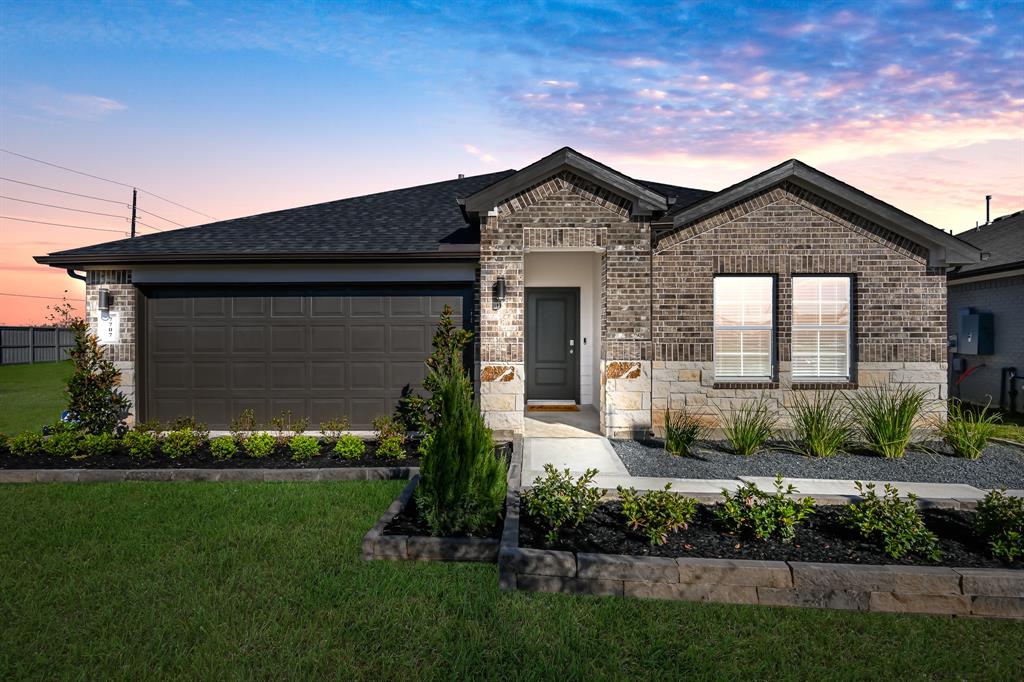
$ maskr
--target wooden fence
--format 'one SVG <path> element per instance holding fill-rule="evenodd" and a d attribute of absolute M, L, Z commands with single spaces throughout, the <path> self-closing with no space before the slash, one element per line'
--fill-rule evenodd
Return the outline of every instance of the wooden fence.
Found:
<path fill-rule="evenodd" d="M 74 345 L 74 335 L 70 329 L 49 327 L 5 327 L 0 327 L 0 365 L 54 362 L 67 359 L 67 350 Z"/>

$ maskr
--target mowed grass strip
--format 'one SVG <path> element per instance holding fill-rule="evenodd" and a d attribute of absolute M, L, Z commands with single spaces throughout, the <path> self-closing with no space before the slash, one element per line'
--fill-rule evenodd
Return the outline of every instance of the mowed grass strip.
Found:
<path fill-rule="evenodd" d="M 28 430 L 37 430 L 56 421 L 67 404 L 64 388 L 74 368 L 69 360 L 63 362 L 0 366 L 0 433 L 13 434 Z"/>
<path fill-rule="evenodd" d="M 401 489 L 404 482 L 348 482 L 344 483 L 251 484 L 151 483 L 0 486 L 0 679 L 438 679 L 1014 679 L 1024 667 L 1024 627 L 1015 622 L 718 605 L 499 592 L 494 565 L 364 562 L 359 556 L 361 538 Z"/>

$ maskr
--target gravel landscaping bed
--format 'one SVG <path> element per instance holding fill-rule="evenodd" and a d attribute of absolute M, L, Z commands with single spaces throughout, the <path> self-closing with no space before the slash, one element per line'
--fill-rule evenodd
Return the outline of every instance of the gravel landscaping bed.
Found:
<path fill-rule="evenodd" d="M 686 530 L 669 534 L 667 543 L 659 546 L 651 546 L 646 537 L 629 529 L 621 512 L 622 506 L 618 500 L 604 503 L 578 527 L 564 529 L 553 544 L 546 541 L 544 529 L 527 514 L 521 518 L 520 547 L 577 552 L 647 556 L 818 562 L 831 563 L 975 567 L 1024 569 L 1024 561 L 1007 564 L 989 557 L 987 548 L 976 536 L 972 527 L 974 514 L 957 510 L 927 509 L 922 512 L 927 526 L 938 535 L 943 558 L 937 563 L 914 555 L 893 560 L 876 545 L 863 540 L 839 522 L 845 506 L 819 506 L 804 526 L 797 527 L 795 539 L 789 543 L 742 538 L 722 531 L 714 516 L 714 507 L 700 506 L 693 521 Z"/>
<path fill-rule="evenodd" d="M 612 440 L 612 445 L 630 474 L 635 476 L 710 479 L 727 479 L 742 476 L 774 476 L 778 474 L 794 478 L 881 480 L 932 483 L 961 483 L 983 488 L 1024 489 L 1024 450 L 1009 445 L 993 444 L 988 446 L 980 459 L 974 461 L 953 456 L 942 442 L 926 443 L 927 450 L 910 450 L 903 458 L 889 459 L 866 453 L 841 454 L 830 458 L 813 458 L 777 449 L 769 449 L 748 457 L 732 454 L 723 443 L 696 447 L 690 457 L 677 457 L 667 453 L 658 441 Z"/>

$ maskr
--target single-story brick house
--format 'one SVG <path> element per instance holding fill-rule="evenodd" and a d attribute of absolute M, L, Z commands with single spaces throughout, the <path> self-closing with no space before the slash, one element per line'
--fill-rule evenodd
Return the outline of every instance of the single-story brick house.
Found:
<path fill-rule="evenodd" d="M 320 420 L 346 413 L 358 427 L 391 410 L 402 391 L 421 382 L 433 326 L 444 303 L 454 304 L 463 325 L 476 330 L 475 360 L 482 410 L 497 432 L 521 432 L 527 403 L 556 401 L 595 406 L 605 435 L 648 433 L 668 407 L 713 415 L 762 396 L 784 406 L 794 392 L 824 387 L 852 391 L 871 382 L 908 382 L 929 388 L 937 412 L 946 396 L 946 268 L 979 261 L 979 249 L 793 159 L 719 192 L 635 180 L 567 147 L 522 168 L 154 234 L 40 256 L 37 262 L 86 273 L 88 315 L 123 372 L 123 384 L 140 419 L 169 419 L 190 414 L 217 428 L 248 407 L 264 419 L 285 409 Z"/>
<path fill-rule="evenodd" d="M 982 262 L 954 267 L 948 274 L 948 330 L 951 342 L 950 391 L 952 396 L 980 405 L 991 404 L 1013 412 L 1024 413 L 1024 209 L 995 219 L 990 223 L 959 233 L 958 237 L 980 249 L 985 256 Z M 973 338 L 980 332 L 982 339 Z"/>

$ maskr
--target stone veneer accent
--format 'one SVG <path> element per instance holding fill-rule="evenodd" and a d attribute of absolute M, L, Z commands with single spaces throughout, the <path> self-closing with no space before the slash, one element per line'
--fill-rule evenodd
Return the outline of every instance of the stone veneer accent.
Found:
<path fill-rule="evenodd" d="M 107 289 L 111 296 L 111 312 L 118 312 L 120 316 L 120 343 L 103 346 L 106 357 L 112 361 L 121 372 L 120 389 L 132 403 L 132 414 L 127 421 L 133 424 L 137 411 L 136 404 L 136 290 L 132 283 L 131 270 L 88 270 L 87 274 L 86 287 L 86 317 L 91 329 L 95 334 L 100 318 L 98 306 L 99 289 Z"/>
<path fill-rule="evenodd" d="M 480 313 L 481 405 L 490 426 L 500 432 L 522 430 L 525 389 L 524 305 L 525 301 L 524 253 L 530 249 L 603 252 L 601 276 L 601 362 L 646 361 L 648 368 L 645 377 L 628 384 L 627 394 L 644 393 L 639 409 L 617 409 L 609 424 L 620 424 L 624 432 L 650 429 L 650 396 L 649 363 L 651 356 L 650 283 L 650 222 L 647 216 L 632 216 L 630 202 L 568 171 L 563 171 L 501 202 L 491 214 L 481 218 L 481 309 Z M 511 382 L 487 381 L 490 366 L 516 366 L 516 379 Z M 499 309 L 492 297 L 493 285 L 501 277 L 506 283 L 506 299 Z M 616 382 L 609 387 L 602 378 L 602 402 L 621 388 Z M 634 395 L 628 395 L 619 402 L 634 404 Z M 609 410 L 601 409 L 603 420 Z"/>
<path fill-rule="evenodd" d="M 655 246 L 653 260 L 654 324 L 654 362 L 652 368 L 653 422 L 660 427 L 665 409 L 688 409 L 717 424 L 720 411 L 728 413 L 744 403 L 765 396 L 778 407 L 790 406 L 795 391 L 815 388 L 809 384 L 794 385 L 790 373 L 791 277 L 795 274 L 838 274 L 854 276 L 854 355 L 851 381 L 833 386 L 847 390 L 882 383 L 908 383 L 926 389 L 931 397 L 925 413 L 941 416 L 945 414 L 946 379 L 945 272 L 927 266 L 927 253 L 915 244 L 791 184 L 784 183 L 663 237 Z M 713 364 L 713 278 L 715 274 L 774 274 L 778 277 L 776 337 L 779 370 L 777 380 L 763 387 L 753 384 L 715 384 Z"/>

